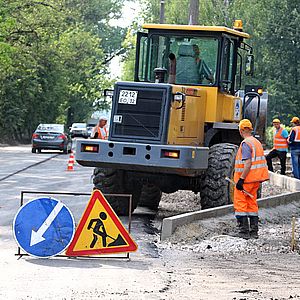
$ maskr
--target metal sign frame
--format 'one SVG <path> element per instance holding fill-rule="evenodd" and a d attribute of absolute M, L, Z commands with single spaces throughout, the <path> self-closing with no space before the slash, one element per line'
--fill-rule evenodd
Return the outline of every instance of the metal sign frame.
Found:
<path fill-rule="evenodd" d="M 24 190 L 26 191 L 21 191 L 20 206 L 21 207 L 24 203 L 24 197 L 26 194 L 53 195 L 79 196 L 91 196 L 91 193 L 66 192 L 60 191 L 55 192 L 41 191 L 28 191 Z M 61 254 L 54 256 L 57 257 L 66 257 L 72 259 L 82 258 L 87 259 L 111 259 L 109 258 L 118 259 L 130 259 L 130 253 L 128 252 L 127 251 L 126 256 L 109 256 L 105 255 L 105 256 L 101 255 L 95 256 L 69 256 Z M 131 230 L 132 214 L 131 209 L 132 211 L 132 194 L 102 194 L 106 197 L 121 197 L 128 198 L 129 200 L 129 207 L 128 224 L 128 228 L 127 230 L 130 235 Z M 15 253 L 15 256 L 18 256 L 18 260 L 24 256 L 29 256 L 29 254 L 22 252 L 21 253 L 21 249 L 18 245 L 17 249 L 17 253 Z"/>

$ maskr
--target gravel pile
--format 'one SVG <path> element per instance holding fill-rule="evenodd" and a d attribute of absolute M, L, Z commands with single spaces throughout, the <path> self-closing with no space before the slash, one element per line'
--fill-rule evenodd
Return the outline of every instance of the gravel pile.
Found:
<path fill-rule="evenodd" d="M 163 194 L 160 203 L 159 211 L 157 216 L 159 219 L 187 212 L 199 210 L 201 209 L 200 194 L 196 194 L 190 191 L 185 191 L 181 190 L 171 194 Z M 268 182 L 264 182 L 262 185 L 262 190 L 261 197 L 265 197 L 289 192 L 289 191 L 277 186 L 272 185 Z"/>
<path fill-rule="evenodd" d="M 300 225 L 300 203 L 294 203 L 288 205 L 270 209 L 261 209 L 259 213 L 260 217 L 260 221 L 259 240 L 245 240 L 228 235 L 236 230 L 236 221 L 233 215 L 230 215 L 218 218 L 205 220 L 179 227 L 175 233 L 166 242 L 158 242 L 158 247 L 162 249 L 174 249 L 214 255 L 231 256 L 235 254 L 264 253 L 286 253 L 291 252 L 291 220 L 292 216 L 296 216 L 296 237 L 299 241 Z M 179 191 L 172 194 L 163 194 L 157 218 L 159 219 L 174 215 L 201 209 L 200 198 L 199 194 L 187 191 Z M 261 197 L 265 197 L 290 192 L 277 186 L 273 186 L 268 182 L 262 183 L 262 192 Z"/>
<path fill-rule="evenodd" d="M 163 194 L 161 199 L 159 208 L 157 216 L 159 218 L 163 218 L 183 213 L 193 211 L 200 210 L 201 208 L 200 199 L 200 195 L 194 193 L 190 191 L 185 191 L 181 190 L 171 194 Z"/>
<path fill-rule="evenodd" d="M 259 239 L 254 239 L 246 240 L 228 235 L 227 234 L 235 231 L 236 224 L 234 216 L 230 215 L 218 218 L 200 221 L 180 227 L 167 241 L 159 242 L 157 246 L 162 249 L 173 249 L 194 252 L 207 255 L 219 255 L 227 257 L 234 255 L 264 253 L 291 253 L 291 237 L 292 231 L 291 220 L 292 216 L 296 216 L 296 238 L 299 242 L 300 224 L 300 203 L 296 202 L 291 204 L 270 209 L 260 209 L 260 222 Z M 298 245 L 295 253 L 299 253 L 299 245 Z"/>
<path fill-rule="evenodd" d="M 291 191 L 282 188 L 278 186 L 273 185 L 269 184 L 271 183 L 267 181 L 262 183 L 262 187 L 261 198 L 262 198 L 270 196 L 277 195 L 290 192 Z"/>

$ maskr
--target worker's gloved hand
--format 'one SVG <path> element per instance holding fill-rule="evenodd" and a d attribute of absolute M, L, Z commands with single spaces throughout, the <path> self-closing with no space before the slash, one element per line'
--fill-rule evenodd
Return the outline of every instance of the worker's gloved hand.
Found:
<path fill-rule="evenodd" d="M 244 179 L 240 178 L 237 183 L 236 186 L 237 189 L 239 190 L 243 190 Z"/>

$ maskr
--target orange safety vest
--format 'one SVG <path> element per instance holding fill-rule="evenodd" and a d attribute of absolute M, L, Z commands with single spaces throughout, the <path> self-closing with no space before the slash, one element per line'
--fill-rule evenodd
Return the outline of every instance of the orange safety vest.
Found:
<path fill-rule="evenodd" d="M 287 138 L 285 138 L 281 136 L 283 129 L 281 126 L 277 133 L 275 128 L 274 131 L 274 136 L 273 143 L 274 149 L 288 149 L 288 145 Z"/>
<path fill-rule="evenodd" d="M 300 126 L 296 126 L 292 128 L 290 134 L 291 134 L 293 130 L 295 133 L 294 143 L 295 142 L 300 142 Z M 289 141 L 289 138 L 288 139 Z"/>
<path fill-rule="evenodd" d="M 234 181 L 237 182 L 242 174 L 244 169 L 244 162 L 242 159 L 242 144 L 247 142 L 252 151 L 251 168 L 249 172 L 244 181 L 244 183 L 248 183 L 261 182 L 269 180 L 268 168 L 264 154 L 263 148 L 260 142 L 255 138 L 251 136 L 243 140 L 239 148 L 236 156 L 235 165 Z"/>
<path fill-rule="evenodd" d="M 98 138 L 101 139 L 106 139 L 104 140 L 108 139 L 108 132 L 106 128 L 107 127 L 103 127 L 105 134 L 103 137 L 100 127 L 98 127 L 97 130 L 98 134 Z"/>

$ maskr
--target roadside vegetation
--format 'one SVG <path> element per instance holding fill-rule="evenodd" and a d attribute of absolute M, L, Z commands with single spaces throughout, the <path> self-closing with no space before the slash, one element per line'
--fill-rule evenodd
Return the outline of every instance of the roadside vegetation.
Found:
<path fill-rule="evenodd" d="M 111 87 L 113 79 L 109 77 L 108 64 L 114 55 L 120 51 L 126 29 L 109 26 L 109 20 L 119 18 L 124 0 L 46 0 L 42 1 L 30 0 L 0 0 L 0 129 L 0 142 L 24 141 L 29 140 L 34 129 L 40 122 L 47 123 L 59 122 L 69 126 L 74 122 L 87 119 L 95 107 L 105 109 L 108 103 L 98 101 L 101 97 L 101 92 L 104 88 Z"/>
<path fill-rule="evenodd" d="M 0 142 L 29 141 L 33 131 L 40 122 L 59 122 L 70 126 L 73 122 L 86 121 L 95 109 L 107 109 L 108 104 L 102 98 L 103 89 L 111 87 L 115 79 L 110 76 L 108 67 L 111 59 L 117 55 L 121 55 L 124 63 L 122 71 L 122 80 L 132 80 L 133 76 L 136 33 L 144 22 L 159 22 L 160 0 L 134 0 L 141 8 L 141 12 L 130 28 L 111 27 L 110 21 L 121 17 L 124 0 L 92 0 L 88 1 L 74 0 L 0 0 Z M 268 1 L 256 0 L 251 1 L 241 0 L 201 0 L 200 5 L 199 25 L 224 25 L 232 27 L 234 19 L 243 19 L 244 30 L 252 36 L 250 43 L 254 47 L 255 61 L 255 77 L 246 80 L 250 84 L 262 84 L 269 94 L 268 119 L 278 117 L 287 125 L 292 115 L 299 115 L 300 103 L 299 81 L 300 41 L 299 25 L 300 21 L 299 0 L 272 0 Z M 165 0 L 165 23 L 188 24 L 188 0 Z"/>

